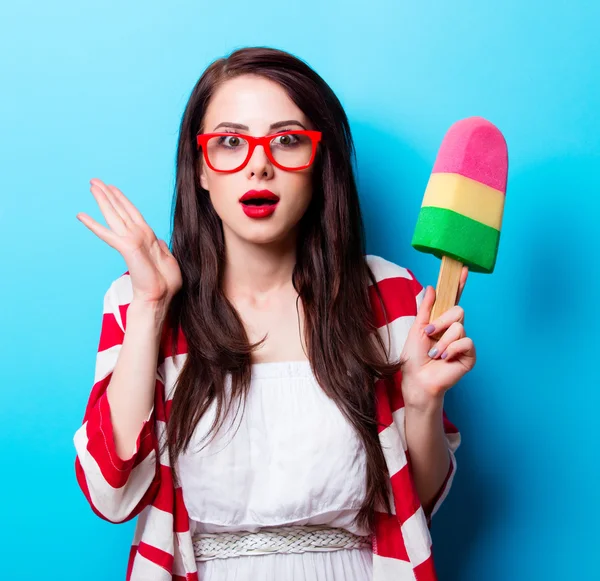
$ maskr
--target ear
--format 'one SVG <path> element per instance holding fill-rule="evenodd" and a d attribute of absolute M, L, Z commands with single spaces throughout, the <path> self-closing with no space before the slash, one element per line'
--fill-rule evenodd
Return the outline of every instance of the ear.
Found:
<path fill-rule="evenodd" d="M 206 175 L 204 171 L 204 169 L 201 173 L 200 177 L 200 181 L 202 188 L 208 191 L 208 184 Z"/>
<path fill-rule="evenodd" d="M 206 164 L 205 164 L 203 159 L 201 158 L 199 162 L 200 165 L 199 170 L 199 174 L 200 184 L 203 189 L 208 190 L 208 181 L 206 168 Z"/>

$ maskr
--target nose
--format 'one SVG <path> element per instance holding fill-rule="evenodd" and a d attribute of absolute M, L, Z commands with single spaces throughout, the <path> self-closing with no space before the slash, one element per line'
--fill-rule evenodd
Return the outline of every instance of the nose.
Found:
<path fill-rule="evenodd" d="M 274 173 L 274 169 L 272 164 L 268 158 L 262 145 L 257 145 L 254 150 L 250 159 L 246 167 L 247 177 L 251 178 L 255 176 L 266 179 L 270 179 Z"/>

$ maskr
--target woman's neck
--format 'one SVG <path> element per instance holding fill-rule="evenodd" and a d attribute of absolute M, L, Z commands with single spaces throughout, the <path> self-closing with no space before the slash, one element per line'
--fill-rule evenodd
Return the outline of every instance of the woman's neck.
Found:
<path fill-rule="evenodd" d="M 258 244 L 249 242 L 234 235 L 225 237 L 226 257 L 223 285 L 225 296 L 251 298 L 257 300 L 263 299 L 289 288 L 292 283 L 292 275 L 296 262 L 296 241 L 295 236 L 289 236 L 285 241 L 271 244 Z"/>

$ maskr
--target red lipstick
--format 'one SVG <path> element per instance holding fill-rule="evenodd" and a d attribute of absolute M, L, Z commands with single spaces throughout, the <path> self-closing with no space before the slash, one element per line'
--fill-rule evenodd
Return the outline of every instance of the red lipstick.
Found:
<path fill-rule="evenodd" d="M 244 213 L 248 216 L 255 219 L 267 217 L 274 213 L 278 203 L 279 197 L 269 190 L 250 190 L 243 195 L 239 200 L 242 206 Z"/>

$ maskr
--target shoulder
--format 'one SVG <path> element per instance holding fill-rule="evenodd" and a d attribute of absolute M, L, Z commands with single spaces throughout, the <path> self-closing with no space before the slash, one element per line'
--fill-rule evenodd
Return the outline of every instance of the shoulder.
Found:
<path fill-rule="evenodd" d="M 365 255 L 365 259 L 373 275 L 382 294 L 408 294 L 414 297 L 418 296 L 421 292 L 423 288 L 411 270 L 384 258 L 376 255 Z"/>
<path fill-rule="evenodd" d="M 417 314 L 417 310 L 423 298 L 423 287 L 410 269 L 373 254 L 367 254 L 365 258 L 377 284 L 377 289 L 371 284 L 369 289 L 374 308 L 377 309 L 376 304 L 382 301 L 387 311 L 392 311 L 397 316 L 413 316 Z"/>
<path fill-rule="evenodd" d="M 365 260 L 375 276 L 377 281 L 392 278 L 398 278 L 413 279 L 414 277 L 410 270 L 380 256 L 371 254 L 365 255 Z"/>
<path fill-rule="evenodd" d="M 129 272 L 127 271 L 119 276 L 119 277 L 111 281 L 106 292 L 105 296 L 120 305 L 126 305 L 130 303 L 132 299 L 132 286 Z"/>
<path fill-rule="evenodd" d="M 374 316 L 374 321 L 390 360 L 396 362 L 399 358 L 411 327 L 414 322 L 423 294 L 423 288 L 410 269 L 375 255 L 365 255 L 366 261 L 374 276 L 377 286 L 371 284 L 369 288 L 370 298 Z"/>
<path fill-rule="evenodd" d="M 128 272 L 125 272 L 109 284 L 104 296 L 103 312 L 104 316 L 113 316 L 116 320 L 117 324 L 124 330 L 125 324 L 125 316 L 127 308 L 131 302 L 133 294 L 131 280 Z"/>

